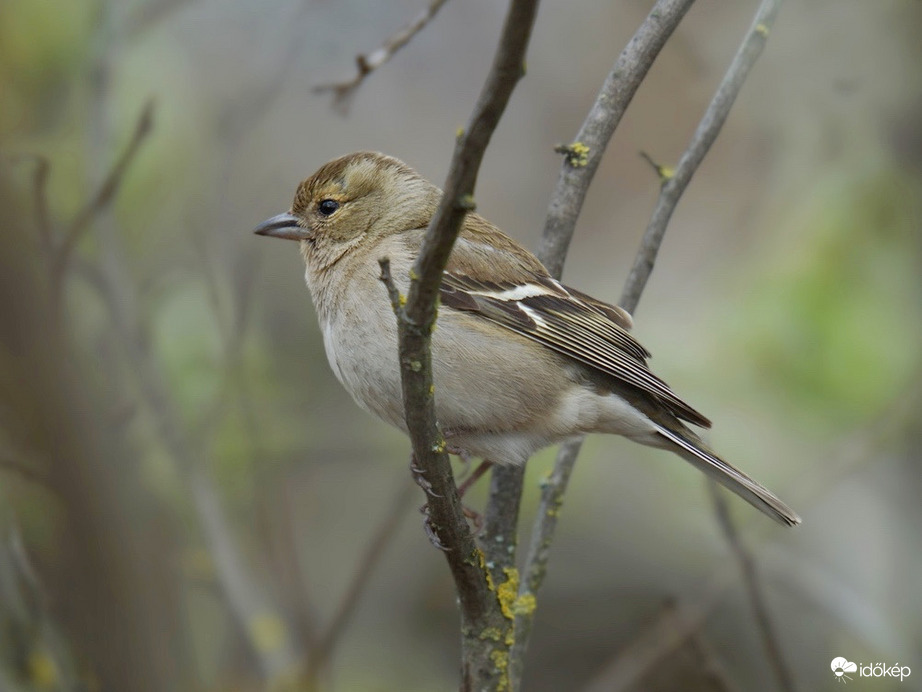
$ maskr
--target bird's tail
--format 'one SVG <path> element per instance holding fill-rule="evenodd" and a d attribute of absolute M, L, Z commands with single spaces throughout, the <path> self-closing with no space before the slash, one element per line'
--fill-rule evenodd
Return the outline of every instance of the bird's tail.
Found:
<path fill-rule="evenodd" d="M 716 455 L 691 433 L 681 434 L 657 424 L 658 433 L 671 443 L 670 448 L 709 476 L 781 524 L 793 526 L 801 523 L 801 517 L 770 491 Z"/>

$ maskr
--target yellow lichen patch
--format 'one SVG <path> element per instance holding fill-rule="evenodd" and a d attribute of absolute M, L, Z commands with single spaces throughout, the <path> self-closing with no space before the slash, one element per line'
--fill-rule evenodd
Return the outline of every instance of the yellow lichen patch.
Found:
<path fill-rule="evenodd" d="M 502 650 L 495 650 L 491 652 L 490 657 L 495 667 L 501 674 L 500 678 L 498 679 L 496 689 L 499 690 L 507 690 L 509 685 L 508 674 L 509 656 L 508 651 Z"/>
<path fill-rule="evenodd" d="M 435 453 L 439 454 L 443 453 L 446 449 L 445 440 L 441 439 L 433 445 L 432 450 Z"/>
<path fill-rule="evenodd" d="M 459 126 L 456 131 L 456 139 L 460 139 L 464 136 L 465 132 L 465 131 L 464 127 Z"/>
<path fill-rule="evenodd" d="M 481 632 L 479 636 L 480 640 L 489 640 L 499 642 L 502 638 L 502 632 L 498 628 L 494 627 L 488 627 Z"/>
<path fill-rule="evenodd" d="M 407 301 L 407 296 L 403 294 L 399 294 L 398 300 L 400 307 L 404 307 L 406 305 Z"/>
<path fill-rule="evenodd" d="M 476 557 L 477 557 L 479 566 L 484 573 L 488 589 L 492 592 L 496 592 L 496 588 L 492 579 L 492 575 L 487 567 L 485 557 L 482 551 L 478 548 L 476 551 Z"/>
<path fill-rule="evenodd" d="M 518 594 L 519 577 L 517 569 L 513 567 L 507 567 L 502 570 L 507 580 L 499 585 L 496 591 L 502 614 L 506 619 L 510 620 L 514 619 L 515 612 L 514 611 L 515 604 Z"/>
<path fill-rule="evenodd" d="M 27 663 L 28 673 L 29 680 L 36 689 L 53 689 L 57 687 L 59 680 L 58 670 L 54 661 L 46 651 L 42 650 L 34 650 L 29 655 Z"/>
<path fill-rule="evenodd" d="M 418 281 L 420 277 L 413 267 L 409 271 L 409 278 L 413 281 Z"/>
<path fill-rule="evenodd" d="M 555 151 L 564 155 L 568 163 L 575 168 L 583 167 L 587 165 L 590 151 L 590 148 L 581 142 L 577 141 L 567 145 L 559 145 L 555 147 Z"/>
<path fill-rule="evenodd" d="M 476 211 L 476 203 L 474 198 L 472 194 L 462 194 L 458 199 L 458 205 L 460 208 L 470 212 Z"/>
<path fill-rule="evenodd" d="M 761 35 L 761 36 L 766 37 L 769 35 L 769 29 L 764 23 L 760 23 L 755 27 L 755 31 Z"/>
<path fill-rule="evenodd" d="M 536 597 L 531 593 L 524 593 L 516 599 L 513 609 L 516 615 L 530 615 L 535 611 L 537 604 Z"/>
<path fill-rule="evenodd" d="M 286 628 L 284 623 L 276 614 L 269 612 L 264 612 L 253 618 L 249 624 L 249 630 L 254 646 L 261 651 L 268 652 L 279 650 L 284 644 L 286 637 Z"/>

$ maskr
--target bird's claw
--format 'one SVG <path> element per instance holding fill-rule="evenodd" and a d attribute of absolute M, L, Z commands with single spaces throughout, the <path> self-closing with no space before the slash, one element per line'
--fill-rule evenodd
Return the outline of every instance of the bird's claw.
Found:
<path fill-rule="evenodd" d="M 424 504 L 419 510 L 424 516 L 423 526 L 427 536 L 434 547 L 444 552 L 449 552 L 451 549 L 444 545 L 441 541 L 432 522 L 428 504 Z"/>
<path fill-rule="evenodd" d="M 439 498 L 444 497 L 434 492 L 431 482 L 425 477 L 426 470 L 416 464 L 415 454 L 411 458 L 409 466 L 411 473 L 416 484 L 423 489 L 426 494 L 431 497 Z"/>

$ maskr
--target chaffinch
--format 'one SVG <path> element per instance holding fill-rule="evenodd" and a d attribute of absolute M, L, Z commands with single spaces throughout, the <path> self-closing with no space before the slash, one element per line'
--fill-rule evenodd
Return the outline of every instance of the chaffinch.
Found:
<path fill-rule="evenodd" d="M 629 313 L 562 284 L 550 276 L 536 257 L 477 213 L 466 217 L 443 276 L 436 328 L 431 339 L 436 414 L 450 447 L 498 464 L 522 464 L 536 451 L 574 435 L 597 432 L 623 435 L 636 442 L 674 452 L 780 523 L 795 526 L 801 518 L 775 495 L 719 457 L 685 423 L 707 428 L 711 422 L 679 397 L 647 367 L 648 352 L 629 332 L 633 322 Z M 398 356 L 397 323 L 380 277 L 379 258 L 389 257 L 394 281 L 404 294 L 408 288 L 410 271 L 443 192 L 400 161 L 380 153 L 360 152 L 330 161 L 299 185 L 290 211 L 268 219 L 255 230 L 256 234 L 299 241 L 306 268 L 306 280 L 317 312 L 329 363 L 339 381 L 361 407 L 406 432 Z"/>

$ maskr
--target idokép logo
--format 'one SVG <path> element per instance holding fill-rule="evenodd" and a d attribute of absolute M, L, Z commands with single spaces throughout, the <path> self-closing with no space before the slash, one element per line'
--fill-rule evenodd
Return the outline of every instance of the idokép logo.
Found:
<path fill-rule="evenodd" d="M 902 666 L 898 664 L 890 665 L 882 663 L 866 664 L 862 663 L 858 664 L 849 661 L 843 657 L 836 657 L 831 662 L 830 666 L 838 682 L 846 683 L 854 678 L 849 673 L 856 674 L 860 677 L 876 678 L 889 677 L 902 681 L 911 674 L 910 666 Z"/>

